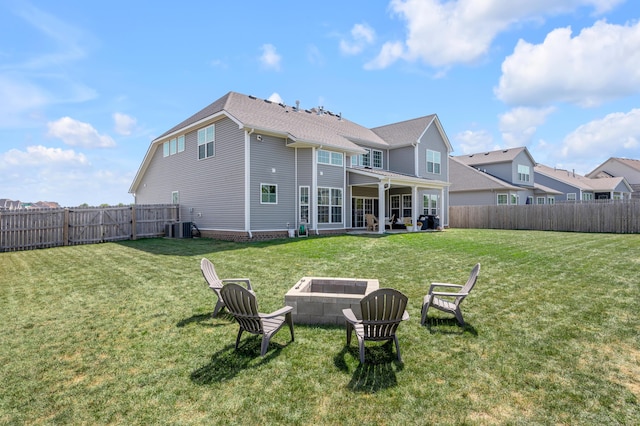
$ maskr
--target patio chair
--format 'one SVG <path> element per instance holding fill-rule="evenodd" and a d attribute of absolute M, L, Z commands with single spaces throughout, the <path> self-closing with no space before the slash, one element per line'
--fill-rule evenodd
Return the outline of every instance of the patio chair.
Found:
<path fill-rule="evenodd" d="M 396 349 L 398 361 L 402 362 L 398 339 L 396 335 L 396 331 L 400 322 L 409 319 L 409 315 L 406 309 L 408 298 L 396 289 L 385 288 L 376 290 L 362 298 L 360 302 L 362 318 L 358 318 L 351 308 L 342 310 L 346 320 L 347 346 L 351 343 L 352 332 L 355 331 L 359 346 L 359 353 L 360 363 L 365 363 L 365 341 L 394 341 Z"/>
<path fill-rule="evenodd" d="M 234 278 L 221 280 L 216 273 L 213 263 L 206 258 L 202 258 L 201 263 L 201 271 L 205 280 L 209 286 L 209 288 L 217 295 L 217 301 L 212 316 L 215 318 L 218 313 L 226 306 L 220 292 L 225 282 L 240 282 L 245 283 L 249 291 L 253 291 L 250 280 L 246 278 Z"/>
<path fill-rule="evenodd" d="M 378 231 L 379 229 L 379 224 L 377 218 L 372 214 L 366 214 L 365 217 L 367 229 L 369 231 Z"/>
<path fill-rule="evenodd" d="M 480 263 L 477 263 L 472 270 L 467 282 L 463 285 L 444 283 L 431 283 L 428 294 L 424 297 L 422 311 L 421 325 L 426 324 L 427 314 L 430 307 L 449 313 L 454 314 L 459 324 L 464 325 L 464 321 L 460 306 L 462 302 L 469 294 L 475 285 L 479 275 L 480 269 Z M 445 288 L 458 289 L 458 292 L 447 292 L 435 291 L 436 288 Z"/>
<path fill-rule="evenodd" d="M 235 283 L 226 283 L 220 291 L 230 314 L 234 316 L 239 325 L 239 330 L 236 341 L 235 347 L 237 350 L 242 335 L 244 331 L 257 335 L 262 335 L 261 356 L 266 354 L 271 337 L 286 323 L 289 327 L 291 335 L 291 341 L 294 341 L 294 333 L 292 315 L 293 307 L 287 306 L 269 314 L 259 313 L 256 297 L 254 293 Z"/>

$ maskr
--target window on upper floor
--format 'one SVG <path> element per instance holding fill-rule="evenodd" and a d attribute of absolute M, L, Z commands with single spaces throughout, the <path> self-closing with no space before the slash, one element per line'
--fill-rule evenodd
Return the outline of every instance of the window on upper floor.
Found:
<path fill-rule="evenodd" d="M 351 158 L 351 165 L 354 166 L 370 167 L 377 168 L 383 168 L 383 151 L 379 150 L 364 148 L 367 152 L 365 154 L 353 155 Z"/>
<path fill-rule="evenodd" d="M 206 127 L 198 130 L 197 134 L 198 152 L 198 159 L 203 159 L 215 156 L 215 125 L 211 125 Z"/>
<path fill-rule="evenodd" d="M 317 164 L 326 164 L 339 166 L 343 166 L 343 155 L 342 153 L 324 150 L 317 150 Z"/>
<path fill-rule="evenodd" d="M 530 182 L 530 167 L 525 165 L 518 165 L 518 180 L 521 182 Z"/>
<path fill-rule="evenodd" d="M 440 174 L 441 172 L 441 154 L 440 152 L 427 149 L 426 153 L 427 159 L 427 173 Z"/>
<path fill-rule="evenodd" d="M 261 183 L 261 204 L 277 204 L 277 185 L 273 184 L 269 184 Z"/>
<path fill-rule="evenodd" d="M 168 141 L 163 143 L 163 156 L 166 157 L 184 151 L 185 147 L 185 142 L 184 144 L 185 139 L 184 134 L 180 136 L 172 139 Z"/>

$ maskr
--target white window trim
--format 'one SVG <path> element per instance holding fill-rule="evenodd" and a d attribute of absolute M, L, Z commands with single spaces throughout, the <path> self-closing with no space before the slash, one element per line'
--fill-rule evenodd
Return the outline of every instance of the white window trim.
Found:
<path fill-rule="evenodd" d="M 505 193 L 499 193 L 498 192 L 496 202 L 497 200 L 497 205 L 508 205 L 509 203 L 509 194 Z M 505 202 L 503 203 L 500 202 L 500 197 L 506 197 Z"/>
<path fill-rule="evenodd" d="M 261 183 L 260 186 L 260 204 L 269 205 L 277 205 L 278 203 L 278 188 L 277 184 L 267 183 Z M 263 189 L 265 186 L 274 187 L 275 189 L 275 202 L 267 202 L 263 201 Z"/>
<path fill-rule="evenodd" d="M 439 175 L 442 173 L 442 155 L 440 151 L 438 151 L 427 149 L 426 152 L 426 172 L 429 173 Z M 429 171 L 429 163 L 433 163 L 433 171 Z M 431 152 L 433 157 L 433 161 L 429 161 L 429 155 Z M 438 160 L 437 162 L 435 158 L 435 157 L 437 153 Z M 438 170 L 436 173 L 436 164 L 438 166 Z"/>
<path fill-rule="evenodd" d="M 316 160 L 318 164 L 328 165 L 340 167 L 343 167 L 344 163 L 344 154 L 340 152 L 325 150 L 318 150 L 316 154 Z M 324 154 L 328 154 L 328 161 L 321 161 L 320 157 L 321 153 Z M 338 162 L 338 158 L 339 160 L 339 165 Z"/>
<path fill-rule="evenodd" d="M 212 124 L 197 130 L 196 136 L 197 140 L 197 155 L 199 160 L 204 160 L 210 158 L 215 157 L 216 150 L 215 137 L 215 124 Z M 212 142 L 213 151 L 211 155 L 207 155 L 207 145 Z M 207 129 L 212 128 L 211 136 L 212 135 L 211 141 L 207 139 Z M 200 146 L 204 146 L 205 152 L 203 157 L 200 157 Z M 204 136 L 202 140 L 200 139 L 201 131 Z"/>
<path fill-rule="evenodd" d="M 311 195 L 310 186 L 303 185 L 299 187 L 298 201 L 299 203 L 299 219 L 300 223 L 309 223 L 309 219 L 311 214 Z M 306 188 L 307 196 L 307 202 L 305 203 L 302 202 L 302 190 Z M 307 207 L 307 219 L 303 221 L 302 214 L 302 207 Z"/>
<path fill-rule="evenodd" d="M 325 187 L 319 186 L 316 193 L 317 215 L 316 220 L 318 224 L 340 224 L 344 223 L 345 218 L 344 197 L 344 192 L 343 188 L 337 187 Z M 318 193 L 321 189 L 324 190 L 329 190 L 329 204 L 320 204 L 318 200 Z M 329 221 L 327 222 L 320 222 L 319 213 L 319 207 L 328 207 L 329 209 L 328 215 Z M 341 205 L 336 205 L 332 204 L 332 191 L 339 190 L 341 194 Z M 341 220 L 338 222 L 333 222 L 332 207 L 341 207 Z"/>

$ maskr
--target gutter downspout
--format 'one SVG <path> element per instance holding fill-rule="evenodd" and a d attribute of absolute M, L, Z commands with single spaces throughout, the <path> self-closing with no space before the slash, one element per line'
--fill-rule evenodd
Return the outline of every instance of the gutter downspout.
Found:
<path fill-rule="evenodd" d="M 244 212 L 245 230 L 248 234 L 249 239 L 253 238 L 251 230 L 250 211 L 251 196 L 250 191 L 250 136 L 255 130 L 253 127 L 249 132 L 245 132 L 245 165 L 244 163 L 245 171 L 245 193 Z"/>

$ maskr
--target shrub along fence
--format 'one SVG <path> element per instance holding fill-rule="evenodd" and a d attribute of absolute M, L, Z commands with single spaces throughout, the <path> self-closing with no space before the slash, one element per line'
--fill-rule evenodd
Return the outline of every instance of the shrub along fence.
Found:
<path fill-rule="evenodd" d="M 598 201 L 591 202 L 561 203 L 547 205 L 469 206 L 451 206 L 449 210 L 449 226 L 453 228 L 471 228 L 525 230 L 565 231 L 595 233 L 640 233 L 640 200 L 615 200 L 606 202 Z"/>
<path fill-rule="evenodd" d="M 177 221 L 179 212 L 178 205 L 133 205 L 120 207 L 74 208 L 24 210 L 0 211 L 0 252 L 13 251 L 71 245 L 86 244 L 151 237 L 163 236 L 165 232 L 165 224 Z"/>

